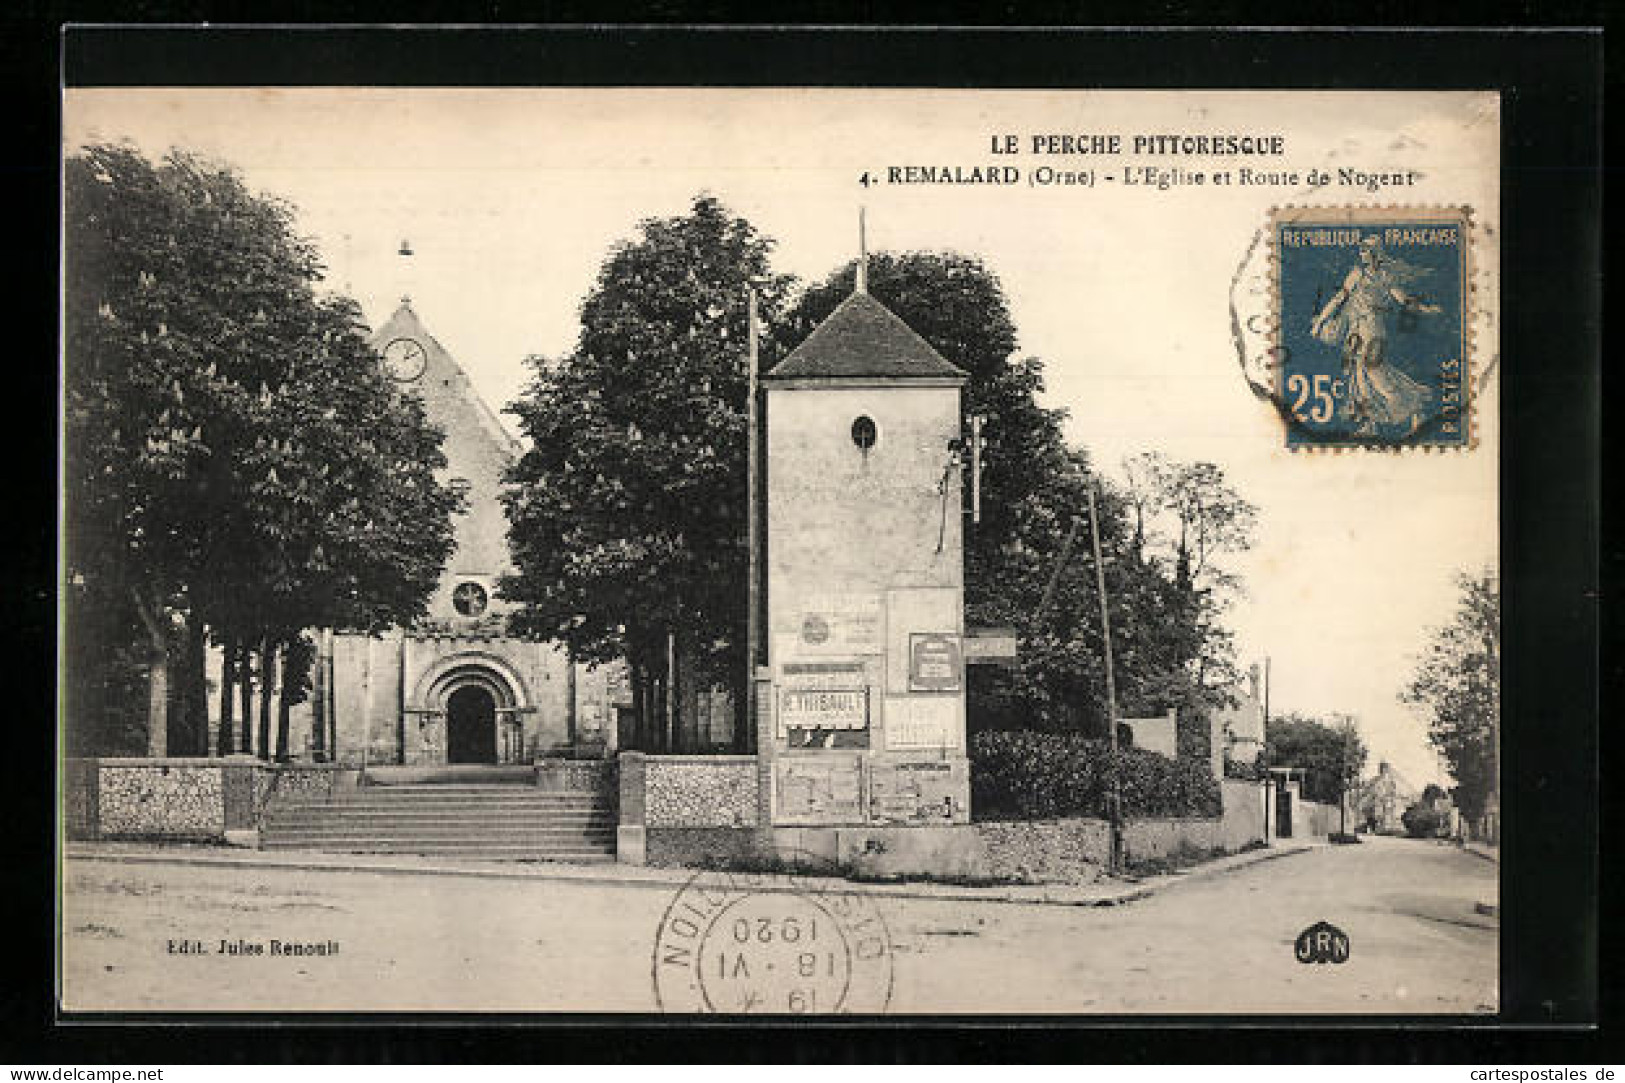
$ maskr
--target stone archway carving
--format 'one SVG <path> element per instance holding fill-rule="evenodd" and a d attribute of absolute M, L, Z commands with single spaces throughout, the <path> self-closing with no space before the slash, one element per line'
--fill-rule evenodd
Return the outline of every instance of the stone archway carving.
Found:
<path fill-rule="evenodd" d="M 497 763 L 526 762 L 522 719 L 533 707 L 524 681 L 512 665 L 497 655 L 481 651 L 466 651 L 442 658 L 426 670 L 414 684 L 409 712 L 419 719 L 421 741 L 431 761 L 445 762 L 448 746 L 446 728 L 448 700 L 458 690 L 477 687 L 489 695 L 495 706 Z"/>

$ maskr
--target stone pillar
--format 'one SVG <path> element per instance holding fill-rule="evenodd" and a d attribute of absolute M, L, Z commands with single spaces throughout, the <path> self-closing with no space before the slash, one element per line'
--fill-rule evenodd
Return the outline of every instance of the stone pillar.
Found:
<path fill-rule="evenodd" d="M 230 832 L 257 828 L 260 809 L 255 808 L 257 784 L 263 766 L 254 757 L 233 755 L 220 761 L 223 805 L 223 831 Z M 275 768 L 265 769 L 274 773 Z"/>
<path fill-rule="evenodd" d="M 647 758 L 643 752 L 625 751 L 619 754 L 619 823 L 617 829 L 617 858 L 620 863 L 643 865 L 647 864 L 647 815 L 646 806 Z"/>

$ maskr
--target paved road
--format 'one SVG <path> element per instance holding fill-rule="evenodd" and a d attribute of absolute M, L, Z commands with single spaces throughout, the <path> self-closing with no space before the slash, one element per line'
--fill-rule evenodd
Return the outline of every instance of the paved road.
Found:
<path fill-rule="evenodd" d="M 1498 925 L 1474 906 L 1496 902 L 1497 865 L 1440 844 L 1378 838 L 1356 847 L 1321 848 L 1220 876 L 1172 884 L 1151 898 L 1111 909 L 887 898 L 874 900 L 890 933 L 889 1010 L 914 1013 L 1183 1013 L 1489 1012 L 1495 1010 Z M 64 874 L 63 1002 L 68 1009 L 259 1010 L 655 1011 L 652 956 L 656 934 L 675 894 L 670 887 L 486 880 L 344 872 L 122 864 L 70 859 Z M 1330 920 L 1349 935 L 1353 956 L 1341 966 L 1302 965 L 1292 955 L 1295 936 L 1318 920 Z M 224 941 L 338 944 L 337 955 L 232 955 L 220 951 Z M 175 952 L 183 940 L 199 942 L 207 953 Z"/>

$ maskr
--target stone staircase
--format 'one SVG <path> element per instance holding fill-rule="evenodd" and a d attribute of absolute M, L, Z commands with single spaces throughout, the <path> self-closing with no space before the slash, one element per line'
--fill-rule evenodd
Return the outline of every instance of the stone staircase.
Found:
<path fill-rule="evenodd" d="M 306 798 L 291 794 L 272 798 L 261 821 L 260 847 L 264 849 L 383 854 L 393 853 L 486 860 L 581 862 L 612 862 L 616 856 L 616 812 L 608 795 L 591 791 L 550 792 L 522 782 L 505 780 L 474 782 L 409 782 L 359 787 L 322 798 Z"/>

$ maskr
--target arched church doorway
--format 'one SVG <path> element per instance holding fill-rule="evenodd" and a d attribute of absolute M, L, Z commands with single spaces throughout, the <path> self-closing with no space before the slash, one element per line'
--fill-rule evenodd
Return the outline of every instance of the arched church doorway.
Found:
<path fill-rule="evenodd" d="M 446 727 L 447 759 L 449 763 L 468 763 L 491 764 L 497 761 L 496 703 L 490 691 L 478 684 L 467 684 L 451 692 L 446 700 Z"/>

